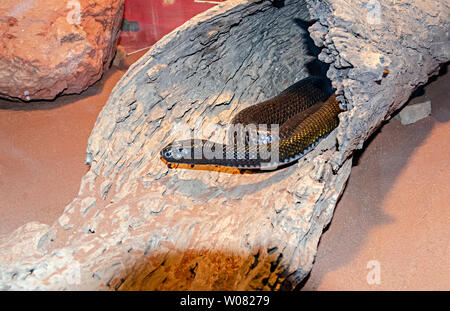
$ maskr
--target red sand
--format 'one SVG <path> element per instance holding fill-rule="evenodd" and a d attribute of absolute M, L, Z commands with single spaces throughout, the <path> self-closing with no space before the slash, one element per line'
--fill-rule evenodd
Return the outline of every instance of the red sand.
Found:
<path fill-rule="evenodd" d="M 111 67 L 101 79 L 86 91 L 79 95 L 71 95 L 59 97 L 55 101 L 24 103 L 11 102 L 0 99 L 0 144 L 2 152 L 0 154 L 0 234 L 5 234 L 30 221 L 35 221 L 50 224 L 59 217 L 65 207 L 78 193 L 81 177 L 88 171 L 88 167 L 84 165 L 85 153 L 88 138 L 98 115 L 105 104 L 113 87 L 126 71 L 127 67 L 145 53 L 144 51 L 128 57 L 126 67 L 119 71 L 116 67 Z"/>
<path fill-rule="evenodd" d="M 393 119 L 380 130 L 365 147 L 357 165 L 353 167 L 346 189 L 336 208 L 333 219 L 327 231 L 322 235 L 315 263 L 310 276 L 302 290 L 450 290 L 450 163 L 449 159 L 450 151 L 450 74 L 448 73 L 426 87 L 424 96 L 414 98 L 412 102 L 422 102 L 428 99 L 432 101 L 432 115 L 413 124 L 404 126 L 397 120 Z M 366 277 L 370 270 L 366 267 L 371 260 L 378 260 L 380 269 L 380 284 L 368 284 Z"/>
<path fill-rule="evenodd" d="M 302 289 L 335 290 L 390 290 L 450 289 L 450 211 L 448 207 L 450 199 L 450 168 L 449 164 L 450 136 L 449 73 L 427 87 L 426 94 L 432 101 L 432 116 L 411 125 L 402 126 L 398 120 L 393 120 L 384 126 L 368 145 L 353 170 L 345 192 L 337 207 L 332 223 L 321 239 L 317 258 L 310 277 Z M 52 224 L 59 216 L 65 207 L 78 193 L 80 180 L 87 170 L 84 164 L 86 144 L 98 114 L 105 103 L 113 87 L 125 71 L 112 67 L 101 80 L 82 94 L 61 97 L 53 102 L 40 102 L 20 104 L 0 100 L 0 199 L 0 234 L 5 234 L 30 221 Z M 371 259 L 380 262 L 381 273 L 380 284 L 370 285 L 366 282 L 367 264 Z M 128 65 L 138 59 L 144 51 L 127 58 Z"/>

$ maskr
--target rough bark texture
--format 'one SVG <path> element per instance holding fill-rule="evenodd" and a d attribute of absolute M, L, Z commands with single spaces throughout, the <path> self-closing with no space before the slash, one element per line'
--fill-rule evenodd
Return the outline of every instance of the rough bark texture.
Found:
<path fill-rule="evenodd" d="M 87 160 L 92 166 L 82 181 L 80 192 L 52 227 L 35 223 L 25 225 L 0 241 L 0 288 L 7 289 L 135 289 L 181 290 L 292 289 L 310 272 L 322 229 L 330 222 L 336 202 L 343 190 L 351 169 L 352 154 L 388 116 L 405 102 L 415 87 L 426 82 L 439 66 L 450 59 L 448 6 L 440 1 L 416 1 L 412 3 L 380 1 L 381 23 L 373 24 L 372 8 L 364 1 L 315 1 L 287 0 L 281 9 L 273 7 L 270 1 L 251 1 L 238 0 L 227 2 L 196 17 L 161 40 L 125 74 L 112 93 L 98 120 L 89 140 Z M 303 32 L 295 19 L 308 19 L 307 8 L 318 21 L 309 29 L 316 45 L 324 48 L 319 58 L 331 64 L 328 75 L 337 89 L 345 111 L 341 114 L 339 127 L 311 153 L 296 164 L 280 170 L 258 174 L 236 175 L 222 172 L 191 170 L 169 170 L 159 158 L 159 149 L 178 136 L 174 130 L 179 124 L 203 128 L 212 123 L 226 123 L 242 108 L 269 97 L 306 75 L 306 63 L 310 61 Z"/>
<path fill-rule="evenodd" d="M 124 0 L 98 0 L 94 1 L 80 0 L 65 1 L 55 0 L 29 0 L 25 1 L 1 0 L 0 8 L 0 97 L 25 101 L 45 99 L 53 99 L 59 94 L 66 94 L 79 93 L 97 81 L 108 67 L 115 53 L 120 26 L 122 20 Z"/>

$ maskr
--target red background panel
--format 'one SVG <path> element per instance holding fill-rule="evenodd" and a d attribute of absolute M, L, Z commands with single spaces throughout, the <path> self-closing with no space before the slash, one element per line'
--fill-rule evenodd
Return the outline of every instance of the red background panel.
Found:
<path fill-rule="evenodd" d="M 135 51 L 152 45 L 162 37 L 194 16 L 216 5 L 214 2 L 224 2 L 222 1 L 212 1 L 212 3 L 195 2 L 194 0 L 126 0 L 125 3 L 124 17 L 127 21 L 139 23 L 139 32 L 122 31 L 120 36 L 119 43 L 129 52 Z"/>

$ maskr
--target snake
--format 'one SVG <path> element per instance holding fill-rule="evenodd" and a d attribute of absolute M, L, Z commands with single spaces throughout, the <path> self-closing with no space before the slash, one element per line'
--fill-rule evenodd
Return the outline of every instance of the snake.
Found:
<path fill-rule="evenodd" d="M 243 109 L 234 116 L 230 123 L 237 127 L 243 128 L 258 124 L 256 134 L 236 131 L 230 137 L 234 138 L 231 143 L 223 144 L 204 139 L 191 139 L 175 141 L 169 144 L 161 150 L 160 156 L 170 168 L 173 164 L 204 165 L 220 166 L 244 169 L 272 170 L 296 161 L 304 156 L 316 147 L 339 123 L 338 115 L 341 111 L 338 100 L 330 87 L 326 78 L 317 76 L 310 76 L 295 83 L 274 97 Z M 278 132 L 272 131 L 272 125 L 278 125 Z M 266 129 L 271 125 L 271 130 Z"/>

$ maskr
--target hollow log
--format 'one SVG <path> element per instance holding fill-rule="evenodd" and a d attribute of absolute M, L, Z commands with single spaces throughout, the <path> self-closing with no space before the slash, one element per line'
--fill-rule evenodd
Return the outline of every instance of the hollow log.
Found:
<path fill-rule="evenodd" d="M 92 167 L 82 180 L 78 196 L 67 206 L 58 221 L 51 225 L 28 223 L 0 241 L 0 289 L 224 290 L 293 290 L 310 272 L 323 229 L 331 220 L 334 208 L 350 174 L 353 153 L 391 114 L 405 103 L 413 91 L 438 72 L 439 66 L 450 59 L 448 6 L 445 1 L 346 1 L 286 0 L 283 7 L 267 1 L 232 0 L 213 8 L 189 21 L 162 39 L 122 77 L 99 116 L 88 143 L 86 162 Z M 309 75 L 314 56 L 305 26 L 312 20 L 316 21 L 308 30 L 316 45 L 321 48 L 319 59 L 330 65 L 327 73 L 345 111 L 341 113 L 339 126 L 310 153 L 294 165 L 278 170 L 255 174 L 235 174 L 215 170 L 169 169 L 159 158 L 160 149 L 181 135 L 177 128 L 204 129 L 210 124 L 226 124 L 241 109 L 275 95 L 296 81 Z"/>

